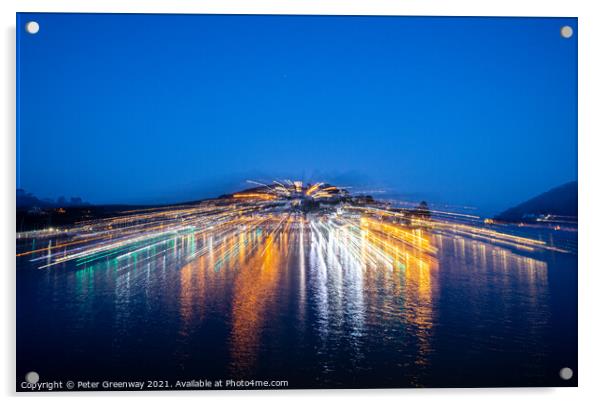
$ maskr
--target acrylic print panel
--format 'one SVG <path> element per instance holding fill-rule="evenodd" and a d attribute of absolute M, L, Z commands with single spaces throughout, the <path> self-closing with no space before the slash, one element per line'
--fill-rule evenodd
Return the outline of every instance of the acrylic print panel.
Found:
<path fill-rule="evenodd" d="M 259 389 L 417 387 L 577 386 L 577 20 L 573 18 L 500 18 L 55 14 L 26 13 L 17 15 L 18 92 L 16 260 L 17 264 L 17 390 Z"/>

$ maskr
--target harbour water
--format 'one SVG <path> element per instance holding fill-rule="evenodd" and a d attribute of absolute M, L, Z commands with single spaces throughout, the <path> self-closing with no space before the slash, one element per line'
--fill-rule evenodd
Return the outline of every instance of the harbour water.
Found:
<path fill-rule="evenodd" d="M 387 264 L 374 258 L 363 239 L 355 246 L 352 241 L 304 223 L 274 231 L 260 226 L 244 228 L 218 236 L 210 233 L 175 237 L 164 244 L 115 258 L 86 262 L 67 262 L 41 269 L 45 252 L 17 257 L 17 380 L 34 369 L 43 381 L 50 379 L 77 380 L 162 380 L 170 382 L 205 379 L 287 380 L 289 388 L 537 386 L 576 385 L 577 374 L 569 381 L 560 380 L 558 373 L 563 366 L 577 371 L 577 254 L 545 250 L 525 250 L 460 235 L 419 231 L 435 253 L 428 255 L 414 249 L 390 252 L 386 241 L 380 241 L 383 252 L 404 259 Z M 19 252 L 60 241 L 18 240 Z"/>

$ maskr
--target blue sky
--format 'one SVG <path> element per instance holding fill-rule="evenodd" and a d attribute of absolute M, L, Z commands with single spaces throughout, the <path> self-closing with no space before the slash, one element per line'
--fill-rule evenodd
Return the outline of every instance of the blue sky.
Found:
<path fill-rule="evenodd" d="M 163 203 L 199 199 L 237 190 L 248 179 L 263 180 L 287 178 L 320 181 L 455 204 L 474 205 L 490 211 L 500 210 L 577 177 L 577 20 L 572 18 L 472 18 L 390 17 L 138 15 L 83 14 L 24 14 L 17 15 L 18 37 L 18 186 L 41 197 L 79 196 L 92 203 Z M 24 24 L 32 19 L 41 24 L 37 35 L 26 34 Z M 568 40 L 559 35 L 562 25 L 572 25 L 575 35 Z"/>

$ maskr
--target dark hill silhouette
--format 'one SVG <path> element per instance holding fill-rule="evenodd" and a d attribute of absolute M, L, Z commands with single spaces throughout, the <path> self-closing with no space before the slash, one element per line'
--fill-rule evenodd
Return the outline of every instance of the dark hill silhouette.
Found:
<path fill-rule="evenodd" d="M 554 188 L 503 212 L 494 218 L 497 220 L 511 222 L 535 220 L 538 215 L 550 215 L 574 217 L 578 217 L 578 189 L 577 182 L 573 181 Z"/>
<path fill-rule="evenodd" d="M 56 201 L 49 199 L 41 199 L 23 189 L 16 189 L 16 205 L 18 209 L 22 209 L 34 207 L 43 208 L 72 207 L 89 206 L 90 204 L 84 201 L 79 197 L 72 197 L 68 199 L 64 197 L 59 197 Z"/>

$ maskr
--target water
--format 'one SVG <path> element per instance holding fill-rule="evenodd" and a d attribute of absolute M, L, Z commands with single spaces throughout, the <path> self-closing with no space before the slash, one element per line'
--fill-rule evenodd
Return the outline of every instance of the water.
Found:
<path fill-rule="evenodd" d="M 404 265 L 385 266 L 371 260 L 365 251 L 353 253 L 348 243 L 308 227 L 290 227 L 274 234 L 260 227 L 232 233 L 219 243 L 210 235 L 173 238 L 166 246 L 153 248 L 126 258 L 79 264 L 69 262 L 43 269 L 29 256 L 17 257 L 17 380 L 33 369 L 39 373 L 42 380 L 158 380 L 223 379 L 288 380 L 289 388 L 538 386 L 577 385 L 577 255 L 550 251 L 525 251 L 457 235 L 424 233 L 437 252 L 432 258 L 415 252 L 397 252 L 405 258 Z M 49 240 L 27 240 L 18 242 L 20 252 L 45 246 Z M 562 381 L 557 374 L 562 367 L 571 367 L 576 373 L 571 381 Z M 187 260 L 201 245 L 207 253 Z M 34 256 L 44 260 L 44 252 Z"/>

